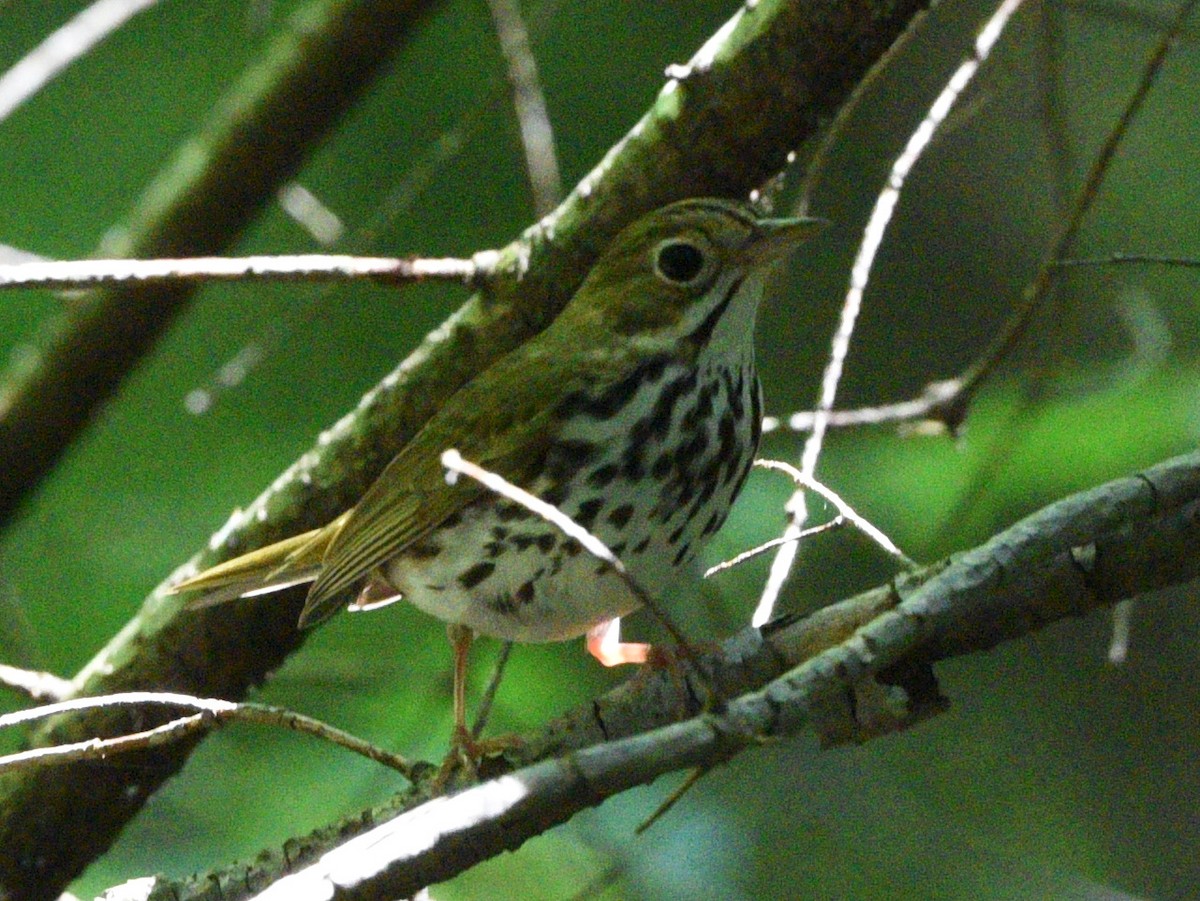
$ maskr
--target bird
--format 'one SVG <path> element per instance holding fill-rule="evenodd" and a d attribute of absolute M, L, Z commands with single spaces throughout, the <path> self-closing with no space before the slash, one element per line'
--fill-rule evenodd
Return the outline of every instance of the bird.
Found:
<path fill-rule="evenodd" d="M 473 746 L 466 725 L 464 690 L 468 649 L 475 634 L 517 642 L 561 641 L 586 634 L 588 650 L 606 665 L 643 662 L 648 646 L 619 642 L 619 619 L 642 605 L 626 577 L 523 505 L 468 479 L 448 480 L 441 456 L 448 448 L 554 506 L 610 547 L 637 585 L 656 597 L 671 586 L 723 523 L 750 470 L 760 441 L 763 405 L 754 352 L 754 331 L 766 269 L 822 227 L 822 219 L 768 216 L 746 201 L 691 197 L 644 214 L 610 240 L 564 309 L 546 328 L 491 364 L 459 388 L 398 452 L 354 506 L 325 526 L 223 562 L 172 587 L 174 592 L 197 592 L 200 604 L 311 582 L 298 626 L 309 628 L 349 605 L 372 607 L 401 598 L 448 624 L 455 658 L 455 747 Z"/>

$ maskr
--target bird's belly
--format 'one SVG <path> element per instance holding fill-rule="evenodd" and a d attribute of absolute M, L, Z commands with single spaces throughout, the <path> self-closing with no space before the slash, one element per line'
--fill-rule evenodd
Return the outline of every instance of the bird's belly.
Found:
<path fill-rule="evenodd" d="M 677 382 L 688 389 L 665 394 L 674 402 L 662 404 L 663 390 L 635 399 L 614 416 L 577 422 L 557 436 L 540 479 L 528 489 L 557 507 L 607 545 L 646 593 L 657 598 L 678 580 L 705 541 L 721 526 L 749 470 L 756 447 L 761 409 L 754 372 L 679 370 L 665 375 L 666 390 Z M 552 641 L 572 638 L 607 620 L 633 612 L 641 604 L 622 576 L 553 526 L 517 503 L 488 493 L 382 567 L 386 580 L 415 606 L 447 622 L 462 624 L 482 634 L 514 641 Z"/>
<path fill-rule="evenodd" d="M 496 513 L 504 507 L 480 503 L 464 511 L 460 523 L 439 531 L 431 541 L 452 551 L 421 559 L 406 554 L 384 566 L 385 579 L 412 605 L 447 622 L 465 625 L 477 633 L 501 639 L 526 642 L 566 640 L 581 635 L 597 624 L 630 613 L 641 604 L 612 567 L 584 551 L 579 544 L 536 518 L 501 522 Z"/>

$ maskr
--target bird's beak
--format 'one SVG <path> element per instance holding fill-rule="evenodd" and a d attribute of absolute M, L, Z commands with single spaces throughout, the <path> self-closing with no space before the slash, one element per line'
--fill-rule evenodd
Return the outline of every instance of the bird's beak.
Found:
<path fill-rule="evenodd" d="M 765 264 L 781 258 L 802 242 L 821 232 L 829 224 L 827 220 L 804 217 L 761 219 L 756 224 L 756 229 L 746 248 L 747 261 L 751 266 Z"/>

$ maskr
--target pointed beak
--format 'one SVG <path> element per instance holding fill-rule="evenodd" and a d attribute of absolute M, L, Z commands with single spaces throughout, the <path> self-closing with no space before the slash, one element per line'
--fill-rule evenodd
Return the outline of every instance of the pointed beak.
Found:
<path fill-rule="evenodd" d="M 802 242 L 814 236 L 825 229 L 829 223 L 823 219 L 803 217 L 762 219 L 757 222 L 755 233 L 748 243 L 745 250 L 748 263 L 752 266 L 763 265 L 782 258 Z"/>

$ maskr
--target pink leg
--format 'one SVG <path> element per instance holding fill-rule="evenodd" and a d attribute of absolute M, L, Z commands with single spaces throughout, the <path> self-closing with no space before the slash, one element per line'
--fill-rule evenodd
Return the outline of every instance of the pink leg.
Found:
<path fill-rule="evenodd" d="M 620 643 L 620 618 L 615 618 L 597 625 L 587 632 L 586 649 L 602 664 L 606 666 L 635 663 L 645 663 L 648 658 L 651 645 L 642 643 Z"/>

